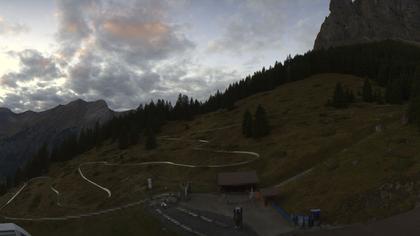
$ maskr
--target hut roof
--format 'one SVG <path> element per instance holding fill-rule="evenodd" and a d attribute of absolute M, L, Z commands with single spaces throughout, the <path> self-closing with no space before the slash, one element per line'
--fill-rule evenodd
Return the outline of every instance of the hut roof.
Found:
<path fill-rule="evenodd" d="M 264 197 L 274 197 L 278 195 L 279 193 L 278 194 L 278 189 L 274 187 L 270 187 L 268 188 L 264 188 L 260 189 L 261 195 Z"/>
<path fill-rule="evenodd" d="M 252 184 L 256 184 L 260 181 L 259 180 L 255 171 L 251 171 L 247 172 L 235 172 L 219 173 L 218 176 L 218 185 L 221 186 L 240 186 Z"/>

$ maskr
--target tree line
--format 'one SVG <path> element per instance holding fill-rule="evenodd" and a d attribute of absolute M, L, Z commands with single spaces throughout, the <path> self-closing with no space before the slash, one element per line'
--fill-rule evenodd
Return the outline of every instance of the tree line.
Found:
<path fill-rule="evenodd" d="M 309 76 L 321 73 L 343 73 L 368 78 L 386 89 L 384 100 L 393 104 L 399 104 L 412 99 L 408 114 L 411 115 L 410 121 L 420 123 L 420 112 L 417 104 L 420 104 L 419 86 L 417 85 L 419 77 L 416 73 L 416 68 L 420 63 L 420 47 L 401 42 L 388 40 L 389 41 L 378 42 L 312 51 L 294 57 L 288 56 L 283 63 L 277 62 L 268 68 L 264 68 L 245 78 L 228 86 L 224 92 L 218 91 L 203 102 L 192 99 L 185 95 L 180 95 L 175 105 L 163 100 L 153 101 L 145 105 L 140 105 L 138 109 L 114 118 L 104 124 L 98 124 L 91 128 L 85 129 L 70 136 L 54 147 L 46 148 L 49 153 L 48 162 L 40 161 L 30 161 L 25 165 L 30 167 L 24 167 L 32 174 L 25 174 L 26 178 L 35 174 L 40 175 L 34 169 L 46 170 L 40 163 L 46 163 L 69 160 L 77 155 L 97 146 L 108 140 L 118 142 L 118 146 L 123 149 L 137 143 L 144 137 L 149 144 L 147 149 L 153 149 L 158 145 L 155 136 L 165 122 L 173 120 L 191 120 L 197 115 L 211 112 L 221 109 L 235 109 L 235 102 L 260 92 L 269 91 L 283 84 L 304 79 Z M 338 106 L 346 106 L 352 100 L 349 92 L 341 85 L 336 88 L 335 100 L 331 101 Z M 366 101 L 373 101 L 367 88 L 363 96 Z"/>
<path fill-rule="evenodd" d="M 192 120 L 194 115 L 198 114 L 201 103 L 186 96 L 180 94 L 174 107 L 169 101 L 159 100 L 156 103 L 152 101 L 144 105 L 140 105 L 136 110 L 130 111 L 125 114 L 115 116 L 109 121 L 103 124 L 97 123 L 92 127 L 85 128 L 77 132 L 68 135 L 59 144 L 49 148 L 45 143 L 34 156 L 24 165 L 16 170 L 15 176 L 6 181 L 0 183 L 0 190 L 6 188 L 17 185 L 29 179 L 47 174 L 50 164 L 56 162 L 65 162 L 93 148 L 102 146 L 105 142 L 116 143 L 119 149 L 126 149 L 133 145 L 137 145 L 143 137 L 145 149 L 150 150 L 156 148 L 158 144 L 156 138 L 156 134 L 167 121 L 178 120 Z"/>
<path fill-rule="evenodd" d="M 260 138 L 269 135 L 271 130 L 270 127 L 266 111 L 260 103 L 257 108 L 255 112 L 254 117 L 248 109 L 244 113 L 242 127 L 242 131 L 243 135 L 247 138 Z"/>

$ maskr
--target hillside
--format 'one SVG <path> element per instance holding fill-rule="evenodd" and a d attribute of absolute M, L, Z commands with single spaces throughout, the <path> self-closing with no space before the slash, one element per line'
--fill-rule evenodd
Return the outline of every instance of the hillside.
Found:
<path fill-rule="evenodd" d="M 94 126 L 96 122 L 102 123 L 111 119 L 115 114 L 107 105 L 104 101 L 88 102 L 81 100 L 76 100 L 65 105 L 61 105 L 45 111 L 39 112 L 28 111 L 21 113 L 14 113 L 8 109 L 4 108 L 0 108 L 0 161 L 2 164 L 0 167 L 0 177 L 11 175 L 18 167 L 22 167 L 43 144 L 47 144 L 51 146 L 58 144 L 66 137 L 71 134 L 77 133 L 80 129 Z"/>
<path fill-rule="evenodd" d="M 415 128 L 400 124 L 405 108 L 399 105 L 380 105 L 357 102 L 348 109 L 338 110 L 324 106 L 333 93 L 336 83 L 340 82 L 356 92 L 361 90 L 363 79 L 353 76 L 337 74 L 320 74 L 304 80 L 287 84 L 268 92 L 261 93 L 239 101 L 231 111 L 224 110 L 199 116 L 190 122 L 169 122 L 163 128 L 158 141 L 160 146 L 152 151 L 144 150 L 143 139 L 138 145 L 122 151 L 114 144 L 107 143 L 100 148 L 92 150 L 68 162 L 53 164 L 49 174 L 50 178 L 39 179 L 32 181 L 13 202 L 1 211 L 2 215 L 30 218 L 76 215 L 116 207 L 144 199 L 151 195 L 172 190 L 177 191 L 181 182 L 193 181 L 193 192 L 217 192 L 216 177 L 217 172 L 233 170 L 256 170 L 261 180 L 260 188 L 276 185 L 311 168 L 309 174 L 281 185 L 278 203 L 291 212 L 302 212 L 314 207 L 323 209 L 325 219 L 331 223 L 346 223 L 387 216 L 408 210 L 415 205 L 418 173 L 420 165 L 416 143 L 420 140 Z M 143 233 L 150 235 L 162 235 L 158 224 L 151 224 L 144 207 L 140 205 L 128 209 L 99 216 L 90 217 L 85 220 L 74 220 L 63 222 L 21 222 L 36 235 L 89 235 L 88 227 L 99 231 L 101 235 L 113 235 L 117 232 L 132 235 Z M 242 115 L 246 109 L 254 110 L 261 103 L 267 111 L 272 129 L 271 135 L 259 140 L 245 139 L 241 132 Z M 166 161 L 195 165 L 217 165 L 253 161 L 249 164 L 236 167 L 218 168 L 189 168 L 164 165 L 133 166 L 129 164 L 146 161 Z M 82 179 L 77 169 L 82 163 L 104 161 L 117 165 L 94 164 L 81 166 L 85 175 L 100 185 L 110 189 L 113 195 L 108 199 L 107 193 Z M 215 152 L 219 150 L 231 151 L 238 150 L 260 153 L 261 158 L 254 161 L 250 156 Z M 156 187 L 153 192 L 145 191 L 146 180 L 149 176 L 154 178 Z M 0 198 L 0 204 L 6 203 L 17 189 Z M 50 189 L 50 185 L 60 192 L 57 206 L 57 195 Z M 114 222 L 125 222 L 122 224 L 108 224 L 111 217 Z M 375 128 L 379 125 L 384 128 L 378 133 Z M 195 140 L 208 140 L 207 144 Z M 384 209 L 379 203 L 386 203 Z"/>

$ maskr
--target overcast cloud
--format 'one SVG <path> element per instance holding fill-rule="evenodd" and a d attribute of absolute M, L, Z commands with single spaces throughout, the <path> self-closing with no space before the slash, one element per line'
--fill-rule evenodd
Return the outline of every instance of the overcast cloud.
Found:
<path fill-rule="evenodd" d="M 310 49 L 320 25 L 328 10 L 328 0 L 272 0 L 254 1 L 226 0 L 220 1 L 220 6 L 213 1 L 205 0 L 200 1 L 140 0 L 121 1 L 101 0 L 58 0 L 53 10 L 58 25 L 51 44 L 55 46 L 49 51 L 42 51 L 32 48 L 24 48 L 19 51 L 8 51 L 6 55 L 19 61 L 19 69 L 0 76 L 0 106 L 6 106 L 18 112 L 30 109 L 41 110 L 79 98 L 90 100 L 105 99 L 112 109 L 121 110 L 135 108 L 141 103 L 160 98 L 171 100 L 176 99 L 178 93 L 183 93 L 203 100 L 218 89 L 223 89 L 230 83 L 243 77 L 262 66 L 267 66 L 277 60 L 282 60 L 288 54 L 303 52 Z M 22 25 L 10 23 L 0 18 L 0 34 L 11 33 L 25 33 L 29 29 Z"/>
<path fill-rule="evenodd" d="M 8 21 L 7 21 L 1 17 L 0 18 L 0 35 L 15 35 L 27 32 L 29 31 L 29 27 L 23 24 L 17 23 L 12 23 Z"/>

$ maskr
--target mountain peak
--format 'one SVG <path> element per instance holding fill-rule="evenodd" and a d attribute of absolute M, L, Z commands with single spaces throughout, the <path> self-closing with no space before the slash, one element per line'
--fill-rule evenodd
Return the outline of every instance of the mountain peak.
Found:
<path fill-rule="evenodd" d="M 330 5 L 330 11 L 333 12 L 341 11 L 345 11 L 352 7 L 354 1 L 350 0 L 331 0 Z"/>
<path fill-rule="evenodd" d="M 5 114 L 16 114 L 8 108 L 2 107 L 0 107 L 0 113 Z"/>
<path fill-rule="evenodd" d="M 76 105 L 83 104 L 87 104 L 88 102 L 82 99 L 77 99 L 75 100 L 70 102 L 65 106 L 70 105 Z"/>
<path fill-rule="evenodd" d="M 106 101 L 102 100 L 102 99 L 94 101 L 86 101 L 82 99 L 77 99 L 73 101 L 72 101 L 65 105 L 64 106 L 64 107 L 79 106 L 100 107 L 104 107 L 108 108 Z"/>
<path fill-rule="evenodd" d="M 381 41 L 389 39 L 420 42 L 420 31 L 418 30 L 420 23 L 420 1 L 416 0 L 395 0 L 391 1 L 387 0 L 331 0 L 330 5 L 330 14 L 323 23 L 320 31 L 315 42 L 314 49 L 320 49 L 368 42 L 377 41 Z"/>

